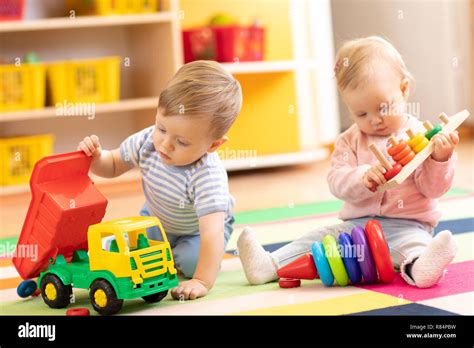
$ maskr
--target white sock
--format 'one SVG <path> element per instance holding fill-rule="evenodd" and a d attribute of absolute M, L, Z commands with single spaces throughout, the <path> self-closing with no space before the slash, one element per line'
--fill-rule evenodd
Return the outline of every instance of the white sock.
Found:
<path fill-rule="evenodd" d="M 450 231 L 446 230 L 437 234 L 432 241 L 418 259 L 414 263 L 411 270 L 412 277 L 417 287 L 422 288 L 428 288 L 438 283 L 444 275 L 444 271 L 446 267 L 455 257 L 457 250 L 457 244 Z"/>
<path fill-rule="evenodd" d="M 254 285 L 263 284 L 278 279 L 276 272 L 277 268 L 268 252 L 264 250 L 257 240 L 255 233 L 251 228 L 247 226 L 243 230 L 237 242 L 239 257 L 243 266 L 244 272 L 249 283 Z"/>

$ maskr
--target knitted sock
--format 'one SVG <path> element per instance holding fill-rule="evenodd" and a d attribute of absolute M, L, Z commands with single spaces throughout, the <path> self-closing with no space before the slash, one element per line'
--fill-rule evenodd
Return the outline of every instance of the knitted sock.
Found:
<path fill-rule="evenodd" d="M 255 233 L 251 228 L 247 226 L 243 230 L 237 242 L 239 255 L 246 277 L 250 284 L 257 285 L 266 283 L 278 279 L 276 272 L 277 268 L 268 252 L 264 250 L 257 240 Z"/>
<path fill-rule="evenodd" d="M 446 230 L 437 234 L 432 241 L 418 259 L 416 260 L 411 268 L 411 275 L 417 287 L 422 288 L 428 288 L 436 284 L 440 281 L 444 274 L 445 267 L 454 259 L 457 251 L 457 244 L 450 231 Z"/>

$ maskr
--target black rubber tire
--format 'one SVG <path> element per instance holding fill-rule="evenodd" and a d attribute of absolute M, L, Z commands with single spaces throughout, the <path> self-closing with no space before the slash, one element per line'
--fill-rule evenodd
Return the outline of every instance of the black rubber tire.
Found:
<path fill-rule="evenodd" d="M 166 297 L 168 293 L 168 289 L 164 291 L 142 297 L 146 302 L 151 303 L 155 303 L 160 301 Z"/>
<path fill-rule="evenodd" d="M 44 301 L 49 307 L 54 308 L 65 308 L 70 304 L 72 292 L 72 285 L 64 285 L 60 278 L 53 274 L 48 274 L 42 278 L 40 289 L 41 287 L 41 294 Z M 51 300 L 47 298 L 45 291 L 46 286 L 51 283 L 55 286 L 57 295 L 55 300 Z"/>
<path fill-rule="evenodd" d="M 118 313 L 121 309 L 123 304 L 123 300 L 117 298 L 116 292 L 111 284 L 107 280 L 103 279 L 97 279 L 91 284 L 89 295 L 91 303 L 93 307 L 99 314 L 104 315 L 112 315 Z M 101 307 L 95 302 L 94 295 L 99 288 L 104 291 L 106 295 L 107 299 L 107 303 L 105 307 Z"/>

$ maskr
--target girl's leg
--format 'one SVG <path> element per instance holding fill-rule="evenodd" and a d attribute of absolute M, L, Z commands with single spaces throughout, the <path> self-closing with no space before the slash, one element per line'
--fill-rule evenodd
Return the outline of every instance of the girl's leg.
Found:
<path fill-rule="evenodd" d="M 278 279 L 276 270 L 305 254 L 310 252 L 312 244 L 317 241 L 321 241 L 325 235 L 330 234 L 337 238 L 341 232 L 346 232 L 350 234 L 352 228 L 358 225 L 364 226 L 368 218 L 362 218 L 360 219 L 348 220 L 342 223 L 330 226 L 319 227 L 314 230 L 307 233 L 298 239 L 286 245 L 270 254 L 264 250 L 257 240 L 254 231 L 249 227 L 245 227 L 238 240 L 239 257 L 242 263 L 245 274 L 250 284 L 263 284 Z"/>
<path fill-rule="evenodd" d="M 413 220 L 376 218 L 381 224 L 387 241 L 395 268 L 399 268 L 402 277 L 408 284 L 423 288 L 430 287 L 439 282 L 443 275 L 445 267 L 451 262 L 455 255 L 457 250 L 457 246 L 455 241 L 449 231 L 443 231 L 439 233 L 433 238 L 431 227 Z"/>

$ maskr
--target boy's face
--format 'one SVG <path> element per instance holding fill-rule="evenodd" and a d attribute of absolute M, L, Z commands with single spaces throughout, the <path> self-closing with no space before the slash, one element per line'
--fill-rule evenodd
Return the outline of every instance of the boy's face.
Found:
<path fill-rule="evenodd" d="M 400 77 L 389 67 L 385 65 L 376 65 L 372 74 L 369 79 L 355 89 L 347 88 L 341 92 L 342 97 L 349 110 L 354 121 L 362 132 L 371 135 L 387 136 L 397 131 L 402 127 L 406 120 L 404 102 L 405 104 L 408 94 L 408 80 L 404 80 L 400 81 Z"/>
<path fill-rule="evenodd" d="M 214 139 L 210 131 L 210 122 L 208 118 L 204 117 L 182 115 L 164 116 L 158 108 L 153 136 L 153 142 L 156 150 L 159 154 L 162 161 L 166 164 L 176 166 L 182 166 L 190 164 L 200 159 L 205 153 L 214 151 L 227 140 L 225 137 L 218 139 Z"/>

